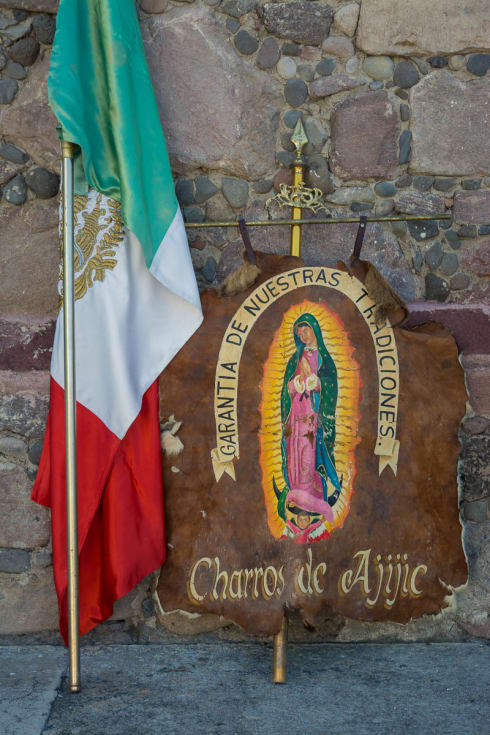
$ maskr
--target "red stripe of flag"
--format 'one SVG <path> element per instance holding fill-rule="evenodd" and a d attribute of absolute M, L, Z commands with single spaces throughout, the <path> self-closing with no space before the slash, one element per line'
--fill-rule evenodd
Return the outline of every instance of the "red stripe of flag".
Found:
<path fill-rule="evenodd" d="M 166 556 L 165 542 L 160 433 L 158 409 L 158 380 L 144 394 L 140 412 L 122 440 L 117 437 L 88 409 L 77 403 L 77 471 L 80 597 L 80 634 L 85 633 L 112 615 L 114 602 L 126 594 L 147 575 L 161 566 Z M 59 605 L 60 630 L 66 645 L 67 641 L 67 575 L 64 390 L 51 378 L 50 393 L 50 407 L 41 460 L 32 495 L 33 500 L 51 509 L 54 575 Z"/>

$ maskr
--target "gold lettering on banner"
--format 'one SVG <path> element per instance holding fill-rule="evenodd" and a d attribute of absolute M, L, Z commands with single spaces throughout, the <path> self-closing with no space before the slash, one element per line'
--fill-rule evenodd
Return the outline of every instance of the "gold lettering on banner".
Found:
<path fill-rule="evenodd" d="M 355 563 L 352 568 L 341 573 L 338 582 L 338 589 L 339 595 L 344 596 L 351 593 L 357 586 L 363 597 L 366 606 L 371 609 L 379 602 L 383 604 L 386 609 L 392 609 L 397 600 L 408 595 L 412 597 L 420 597 L 423 593 L 422 589 L 417 588 L 417 575 L 425 575 L 429 568 L 424 564 L 420 564 L 411 569 L 408 560 L 408 554 L 388 554 L 383 557 L 379 554 L 371 556 L 371 548 L 357 552 L 353 557 Z"/>
<path fill-rule="evenodd" d="M 389 465 L 396 476 L 399 450 L 399 441 L 396 436 L 399 390 L 399 373 L 398 354 L 394 332 L 388 320 L 380 324 L 376 324 L 377 305 L 359 280 L 346 272 L 324 267 L 310 267 L 293 270 L 276 275 L 256 288 L 241 305 L 228 325 L 221 344 L 216 368 L 214 406 L 217 446 L 210 452 L 216 481 L 225 473 L 236 480 L 234 461 L 240 458 L 237 408 L 238 398 L 239 364 L 247 337 L 259 317 L 268 307 L 282 296 L 301 287 L 314 285 L 333 289 L 347 296 L 355 305 L 368 326 L 373 339 L 378 369 L 378 424 L 376 444 L 373 451 L 379 458 L 379 475 Z"/>
<path fill-rule="evenodd" d="M 204 556 L 193 565 L 187 584 L 187 595 L 192 602 L 199 603 L 208 596 L 213 601 L 223 601 L 228 599 L 232 602 L 250 598 L 254 600 L 261 598 L 267 600 L 280 597 L 285 589 L 284 564 L 277 569 L 272 565 L 229 571 L 221 567 L 221 560 L 217 556 L 213 559 Z M 199 575 L 199 591 L 197 588 L 196 579 Z"/>
<path fill-rule="evenodd" d="M 308 548 L 303 563 L 294 570 L 292 580 L 297 594 L 312 597 L 321 597 L 326 589 L 331 575 L 334 586 L 337 575 L 337 589 L 339 597 L 359 595 L 364 606 L 369 610 L 379 605 L 390 611 L 399 600 L 408 597 L 416 598 L 423 596 L 423 576 L 429 571 L 426 564 L 417 564 L 412 567 L 406 554 L 374 554 L 370 548 L 359 551 L 353 554 L 351 567 L 343 571 L 333 572 L 326 562 L 314 559 L 312 549 Z M 187 594 L 190 601 L 199 605 L 206 597 L 214 602 L 238 602 L 245 599 L 269 601 L 281 597 L 286 587 L 285 564 L 278 568 L 264 562 L 259 566 L 241 569 L 227 569 L 218 556 L 212 558 L 207 556 L 199 559 L 192 565 L 187 582 Z"/>

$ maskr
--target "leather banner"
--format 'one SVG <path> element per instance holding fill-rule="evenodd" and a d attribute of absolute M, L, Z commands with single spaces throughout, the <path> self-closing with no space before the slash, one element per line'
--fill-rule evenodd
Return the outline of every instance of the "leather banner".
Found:
<path fill-rule="evenodd" d="M 467 569 L 461 542 L 457 487 L 458 427 L 465 411 L 466 391 L 455 341 L 443 327 L 431 323 L 410 331 L 396 325 L 401 309 L 386 307 L 381 289 L 372 285 L 365 262 L 350 270 L 340 263 L 337 268 L 305 267 L 300 259 L 256 253 L 261 276 L 249 290 L 227 298 L 210 291 L 203 294 L 204 323 L 161 376 L 161 403 L 166 417 L 172 415 L 172 447 L 164 458 L 168 552 L 157 591 L 163 611 L 212 612 L 234 621 L 253 634 L 278 633 L 285 609 L 299 609 L 305 622 L 314 625 L 316 614 L 325 606 L 353 619 L 405 621 L 423 614 L 441 612 L 450 602 L 451 589 L 466 582 Z"/>

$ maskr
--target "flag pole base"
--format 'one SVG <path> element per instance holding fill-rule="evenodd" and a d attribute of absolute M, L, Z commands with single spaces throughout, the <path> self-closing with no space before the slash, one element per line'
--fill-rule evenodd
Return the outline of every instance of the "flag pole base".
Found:
<path fill-rule="evenodd" d="M 273 665 L 273 682 L 276 684 L 283 684 L 287 683 L 287 653 L 288 631 L 288 619 L 285 611 L 280 632 L 274 636 Z"/>
<path fill-rule="evenodd" d="M 76 694 L 74 693 L 80 693 L 81 689 L 81 685 L 79 684 L 70 684 L 69 689 L 70 693 Z"/>

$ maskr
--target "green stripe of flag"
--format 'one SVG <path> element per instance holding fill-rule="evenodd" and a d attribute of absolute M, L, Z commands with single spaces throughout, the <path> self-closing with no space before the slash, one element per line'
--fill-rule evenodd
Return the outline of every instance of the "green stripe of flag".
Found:
<path fill-rule="evenodd" d="M 86 191 L 87 185 L 121 202 L 123 219 L 127 227 L 137 236 L 143 248 L 148 268 L 177 211 L 177 204 L 166 147 L 138 23 L 134 0 L 60 0 L 57 20 L 57 30 L 53 46 L 48 86 L 50 104 L 62 128 L 62 138 L 80 145 L 82 152 L 81 160 L 76 161 L 76 178 L 78 193 Z"/>

